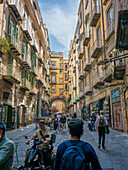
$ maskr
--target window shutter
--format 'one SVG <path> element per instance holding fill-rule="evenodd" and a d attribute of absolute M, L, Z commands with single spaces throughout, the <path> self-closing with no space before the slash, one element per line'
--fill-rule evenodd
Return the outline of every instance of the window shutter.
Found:
<path fill-rule="evenodd" d="M 11 16 L 10 16 L 9 29 L 9 43 L 13 42 L 12 41 L 12 33 L 13 21 Z"/>
<path fill-rule="evenodd" d="M 14 29 L 15 33 L 14 31 L 15 41 L 17 44 L 18 40 L 18 28 L 19 27 L 15 26 L 15 31 Z"/>
<path fill-rule="evenodd" d="M 26 43 L 24 39 L 23 40 L 23 47 L 22 51 L 23 55 L 23 60 L 25 60 L 25 47 Z"/>
<path fill-rule="evenodd" d="M 25 70 L 24 68 L 22 74 L 23 78 L 25 78 Z"/>

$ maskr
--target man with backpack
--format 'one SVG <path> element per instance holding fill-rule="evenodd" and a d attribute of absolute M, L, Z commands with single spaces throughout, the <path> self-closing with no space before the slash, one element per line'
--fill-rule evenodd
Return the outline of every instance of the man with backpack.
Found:
<path fill-rule="evenodd" d="M 98 127 L 98 132 L 99 138 L 98 147 L 100 150 L 101 141 L 101 137 L 102 139 L 102 148 L 105 149 L 105 126 L 108 126 L 108 123 L 106 117 L 103 116 L 104 113 L 102 109 L 100 112 L 100 116 L 98 116 L 96 120 L 95 127 Z"/>
<path fill-rule="evenodd" d="M 100 170 L 102 169 L 100 165 L 96 154 L 92 146 L 88 143 L 80 140 L 80 138 L 83 134 L 83 121 L 79 119 L 70 120 L 68 124 L 69 132 L 71 135 L 71 139 L 63 142 L 59 145 L 57 151 L 54 165 L 53 170 L 68 170 L 66 169 L 75 170 L 87 170 L 91 169 L 96 170 Z"/>

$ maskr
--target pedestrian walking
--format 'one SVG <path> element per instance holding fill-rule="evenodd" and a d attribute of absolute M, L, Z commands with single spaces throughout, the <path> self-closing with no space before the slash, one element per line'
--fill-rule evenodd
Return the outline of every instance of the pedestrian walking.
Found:
<path fill-rule="evenodd" d="M 93 111 L 90 117 L 92 121 L 93 125 L 93 129 L 96 130 L 95 125 L 96 118 L 97 118 L 94 112 Z"/>
<path fill-rule="evenodd" d="M 105 149 L 106 148 L 105 145 L 105 126 L 108 126 L 108 123 L 106 117 L 103 116 L 104 113 L 102 109 L 100 112 L 100 116 L 98 116 L 95 123 L 95 127 L 98 127 L 98 132 L 99 138 L 98 143 L 98 147 L 100 150 L 101 142 L 101 137 L 102 139 L 102 148 Z"/>
<path fill-rule="evenodd" d="M 14 145 L 13 141 L 9 140 L 6 136 L 5 134 L 5 130 L 6 128 L 4 122 L 0 121 L 0 170 L 11 170 L 12 168 L 13 159 L 14 149 Z"/>
<path fill-rule="evenodd" d="M 73 117 L 73 118 L 77 118 L 77 115 L 75 111 Z"/>
<path fill-rule="evenodd" d="M 67 140 L 61 143 L 58 147 L 56 155 L 55 162 L 53 168 L 53 170 L 68 170 L 66 169 L 75 170 L 82 170 L 86 169 L 101 170 L 101 167 L 99 161 L 95 152 L 92 146 L 88 143 L 80 140 L 80 139 L 83 134 L 83 121 L 79 119 L 76 119 L 69 121 L 68 125 L 69 131 L 69 133 L 71 136 L 70 140 Z"/>
<path fill-rule="evenodd" d="M 62 132 L 66 132 L 66 116 L 65 118 L 64 114 L 62 114 L 60 121 L 61 122 Z"/>
<path fill-rule="evenodd" d="M 61 113 L 58 113 L 57 118 L 58 116 L 58 125 L 59 131 L 61 128 L 61 121 L 60 123 L 61 117 Z"/>
<path fill-rule="evenodd" d="M 55 114 L 54 121 L 54 129 L 57 134 L 58 123 L 58 119 L 57 114 Z"/>

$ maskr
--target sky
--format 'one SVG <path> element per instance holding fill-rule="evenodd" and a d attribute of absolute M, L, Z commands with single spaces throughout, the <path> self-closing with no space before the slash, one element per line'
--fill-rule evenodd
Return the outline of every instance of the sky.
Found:
<path fill-rule="evenodd" d="M 79 2 L 79 0 L 38 0 L 43 20 L 43 23 L 47 25 L 49 35 L 51 51 L 62 52 L 64 53 L 64 58 L 68 58 L 68 54 L 70 42 L 73 38 L 75 31 L 77 21 L 78 17 L 77 17 Z"/>

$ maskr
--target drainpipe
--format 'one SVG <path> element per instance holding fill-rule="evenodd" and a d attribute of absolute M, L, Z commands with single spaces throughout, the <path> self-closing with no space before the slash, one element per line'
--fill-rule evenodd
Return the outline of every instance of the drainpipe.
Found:
<path fill-rule="evenodd" d="M 103 41 L 104 45 L 103 43 L 104 49 L 104 61 L 106 59 L 106 55 L 105 46 L 105 35 L 104 22 L 104 18 L 103 9 L 103 5 L 102 0 L 101 1 L 101 8 L 102 18 L 102 22 L 103 36 Z"/>

